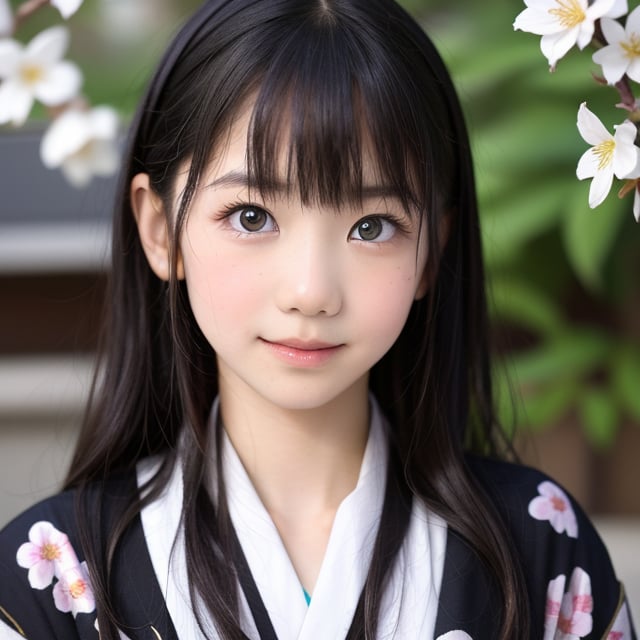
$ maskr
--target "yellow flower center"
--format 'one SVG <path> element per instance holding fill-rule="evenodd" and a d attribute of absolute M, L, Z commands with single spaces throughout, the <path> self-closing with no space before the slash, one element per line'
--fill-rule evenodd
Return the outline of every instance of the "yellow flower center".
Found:
<path fill-rule="evenodd" d="M 42 559 L 49 561 L 57 560 L 60 556 L 60 550 L 58 546 L 54 544 L 49 543 L 45 543 L 41 548 L 40 553 Z"/>
<path fill-rule="evenodd" d="M 586 14 L 578 0 L 556 0 L 557 7 L 555 8 L 549 9 L 549 13 L 557 18 L 561 25 L 566 28 L 572 28 L 583 22 L 586 18 Z"/>
<path fill-rule="evenodd" d="M 593 147 L 593 152 L 598 159 L 598 170 L 601 170 L 608 166 L 612 161 L 615 148 L 615 141 L 612 139 L 608 139 L 598 144 Z"/>
<path fill-rule="evenodd" d="M 632 33 L 628 41 L 624 41 L 620 42 L 620 44 L 625 53 L 625 56 L 631 59 L 638 57 L 640 57 L 640 37 L 637 33 Z"/>
<path fill-rule="evenodd" d="M 22 79 L 25 84 L 31 85 L 35 84 L 41 80 L 43 76 L 43 72 L 41 67 L 33 64 L 26 64 L 21 68 L 20 73 Z"/>
<path fill-rule="evenodd" d="M 76 599 L 81 597 L 86 592 L 87 586 L 85 581 L 81 579 L 76 580 L 76 581 L 69 585 L 69 591 L 72 598 Z"/>

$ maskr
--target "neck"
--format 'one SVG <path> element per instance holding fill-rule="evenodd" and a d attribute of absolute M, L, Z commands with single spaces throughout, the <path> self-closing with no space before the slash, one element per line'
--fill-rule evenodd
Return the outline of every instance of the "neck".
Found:
<path fill-rule="evenodd" d="M 274 518 L 304 517 L 324 512 L 334 513 L 340 503 L 356 486 L 368 436 L 369 417 L 367 379 L 363 379 L 328 404 L 311 409 L 293 410 L 275 406 L 256 394 L 241 398 L 231 393 L 226 393 L 223 384 L 220 390 L 220 410 L 226 431 L 264 505 Z"/>

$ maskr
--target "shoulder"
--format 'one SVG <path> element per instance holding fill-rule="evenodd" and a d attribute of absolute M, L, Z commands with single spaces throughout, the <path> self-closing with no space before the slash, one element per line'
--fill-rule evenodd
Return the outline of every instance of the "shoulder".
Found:
<path fill-rule="evenodd" d="M 515 554 L 519 560 L 528 585 L 532 611 L 539 611 L 539 620 L 545 627 L 557 625 L 591 627 L 593 631 L 610 629 L 613 622 L 625 624 L 626 608 L 624 601 L 624 589 L 617 579 L 607 550 L 593 524 L 580 506 L 567 490 L 547 475 L 536 469 L 522 465 L 480 457 L 469 456 L 467 460 L 472 473 L 479 481 L 504 523 L 511 537 Z M 633 638 L 630 630 L 628 635 L 618 637 Z"/>
<path fill-rule="evenodd" d="M 467 460 L 473 475 L 479 480 L 488 496 L 515 538 L 527 542 L 527 546 L 543 546 L 552 551 L 554 547 L 561 546 L 566 554 L 568 547 L 576 548 L 591 544 L 605 555 L 608 562 L 608 555 L 595 529 L 583 510 L 569 492 L 556 481 L 541 471 L 524 465 L 486 458 L 470 456 Z"/>
<path fill-rule="evenodd" d="M 28 637 L 43 637 L 71 639 L 80 638 L 96 638 L 95 621 L 95 601 L 82 548 L 76 505 L 79 495 L 75 489 L 55 495 L 38 503 L 19 515 L 0 531 L 0 620 Z M 136 477 L 129 473 L 129 477 L 90 486 L 84 496 L 103 513 L 110 510 L 113 503 L 118 501 L 125 486 L 130 488 Z"/>

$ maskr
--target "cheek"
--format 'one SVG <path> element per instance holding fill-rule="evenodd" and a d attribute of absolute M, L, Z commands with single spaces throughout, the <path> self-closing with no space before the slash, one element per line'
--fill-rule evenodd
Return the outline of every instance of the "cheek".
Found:
<path fill-rule="evenodd" d="M 369 326 L 373 338 L 379 341 L 382 347 L 388 348 L 393 344 L 403 328 L 415 298 L 418 282 L 413 264 L 407 267 L 398 267 L 380 275 L 376 283 L 369 283 L 367 289 L 363 291 L 363 297 L 366 301 L 361 308 L 363 326 Z"/>
<path fill-rule="evenodd" d="M 199 251 L 193 246 L 189 255 L 184 256 L 185 276 L 190 303 L 197 323 L 215 350 L 220 335 L 224 335 L 231 340 L 234 332 L 245 324 L 243 320 L 255 315 L 260 286 L 260 276 L 248 265 L 242 261 L 237 260 L 221 251 Z"/>

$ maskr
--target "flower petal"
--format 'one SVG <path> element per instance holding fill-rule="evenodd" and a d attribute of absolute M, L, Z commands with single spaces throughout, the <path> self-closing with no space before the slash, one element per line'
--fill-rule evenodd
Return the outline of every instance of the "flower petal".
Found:
<path fill-rule="evenodd" d="M 609 14 L 613 10 L 618 9 L 615 6 L 615 0 L 596 0 L 589 5 L 586 11 L 588 21 L 593 25 L 593 22 L 598 19 Z"/>
<path fill-rule="evenodd" d="M 546 10 L 542 10 L 530 8 L 522 11 L 515 19 L 513 26 L 514 30 L 520 30 L 538 35 L 544 35 L 557 33 L 565 30 L 555 17 Z"/>
<path fill-rule="evenodd" d="M 120 153 L 117 145 L 118 121 L 117 113 L 111 107 L 96 107 L 90 111 L 68 110 L 54 121 L 43 137 L 40 150 L 42 162 L 49 168 L 61 167 L 65 176 L 73 186 L 83 187 L 90 181 L 93 175 L 111 175 L 116 172 L 120 164 Z"/>
<path fill-rule="evenodd" d="M 51 0 L 51 4 L 59 10 L 63 18 L 67 19 L 77 11 L 82 4 L 83 0 Z"/>
<path fill-rule="evenodd" d="M 108 176 L 114 174 L 120 166 L 120 155 L 117 147 L 114 141 L 96 140 L 92 144 L 91 165 L 92 171 L 95 175 Z"/>
<path fill-rule="evenodd" d="M 578 28 L 575 27 L 556 34 L 543 35 L 541 39 L 540 46 L 542 52 L 549 62 L 550 67 L 554 68 L 558 60 L 562 58 L 576 43 L 578 35 Z"/>
<path fill-rule="evenodd" d="M 33 97 L 31 93 L 20 84 L 11 80 L 6 80 L 0 86 L 0 124 L 12 123 L 16 126 L 21 126 L 26 120 L 31 110 L 33 103 Z"/>
<path fill-rule="evenodd" d="M 604 77 L 611 86 L 617 83 L 628 70 L 630 60 L 624 53 L 621 47 L 617 43 L 615 44 L 606 46 L 594 53 L 592 59 L 595 63 L 601 65 Z"/>
<path fill-rule="evenodd" d="M 618 177 L 622 179 L 635 179 L 640 178 L 640 150 L 638 147 L 634 147 L 635 158 L 634 159 L 635 163 L 632 169 L 626 173 Z"/>
<path fill-rule="evenodd" d="M 588 45 L 589 45 L 593 37 L 594 31 L 595 29 L 593 21 L 584 21 L 578 28 L 578 34 L 576 40 L 577 45 L 580 50 L 584 49 Z"/>
<path fill-rule="evenodd" d="M 591 178 L 596 175 L 599 169 L 599 159 L 594 153 L 592 148 L 585 151 L 579 160 L 576 171 L 576 175 L 579 180 Z"/>
<path fill-rule="evenodd" d="M 34 86 L 34 94 L 44 105 L 53 106 L 61 104 L 70 100 L 76 96 L 82 84 L 83 79 L 80 70 L 75 64 L 68 61 L 62 61 L 57 64 L 46 73 L 42 80 Z"/>
<path fill-rule="evenodd" d="M 637 155 L 638 149 L 634 144 L 637 133 L 635 125 L 629 121 L 625 121 L 624 123 L 617 126 L 614 137 L 616 145 L 613 160 L 613 166 L 614 174 L 619 178 L 632 177 L 628 175 L 635 169 L 637 162 Z"/>
<path fill-rule="evenodd" d="M 601 19 L 600 25 L 604 36 L 608 44 L 618 43 L 624 40 L 626 36 L 625 28 L 616 20 L 615 20 L 606 17 Z"/>
<path fill-rule="evenodd" d="M 612 167 L 609 169 L 604 169 L 596 172 L 592 180 L 589 192 L 589 206 L 592 208 L 599 206 L 606 198 L 611 188 L 613 180 L 613 172 Z"/>
<path fill-rule="evenodd" d="M 38 34 L 30 41 L 25 50 L 25 57 L 30 61 L 37 62 L 46 67 L 50 66 L 62 59 L 68 47 L 69 41 L 69 33 L 65 26 L 54 26 L 43 31 Z"/>
<path fill-rule="evenodd" d="M 640 6 L 638 6 L 629 14 L 626 20 L 625 26 L 625 30 L 627 34 L 640 34 Z"/>
<path fill-rule="evenodd" d="M 29 569 L 28 578 L 29 583 L 32 588 L 40 590 L 47 588 L 52 583 L 55 572 L 55 566 L 53 561 L 41 560 Z"/>
<path fill-rule="evenodd" d="M 0 36 L 8 35 L 12 32 L 13 28 L 13 18 L 10 6 L 7 0 L 0 0 Z"/>
<path fill-rule="evenodd" d="M 23 54 L 23 48 L 21 44 L 14 40 L 10 39 L 2 39 L 0 42 L 0 78 L 5 78 L 10 77 L 16 73 Z"/>
<path fill-rule="evenodd" d="M 628 13 L 628 4 L 627 0 L 615 0 L 612 7 L 605 15 L 610 18 L 616 19 L 621 17 Z"/>
<path fill-rule="evenodd" d="M 78 189 L 84 188 L 90 183 L 92 176 L 91 168 L 84 158 L 76 156 L 72 156 L 66 159 L 61 166 L 61 169 L 65 177 L 72 186 Z"/>
<path fill-rule="evenodd" d="M 595 145 L 612 138 L 611 134 L 607 130 L 599 118 L 588 109 L 585 101 L 580 105 L 577 117 L 577 126 L 580 133 L 583 138 L 588 144 Z"/>
<path fill-rule="evenodd" d="M 117 113 L 113 108 L 105 106 L 100 106 L 92 109 L 89 115 L 89 121 L 93 137 L 103 139 L 115 139 L 118 129 L 118 117 Z"/>
<path fill-rule="evenodd" d="M 16 558 L 17 564 L 21 567 L 28 569 L 35 565 L 35 564 L 41 560 L 40 547 L 32 542 L 26 542 L 20 546 L 16 554 Z"/>
<path fill-rule="evenodd" d="M 528 508 L 529 515 L 538 520 L 547 520 L 553 515 L 553 508 L 551 502 L 545 497 L 538 496 L 531 501 Z"/>
<path fill-rule="evenodd" d="M 76 152 L 86 144 L 90 137 L 84 114 L 78 110 L 70 109 L 54 120 L 43 136 L 40 148 L 40 154 L 43 164 L 48 168 L 56 168 L 60 166 L 66 157 Z"/>

